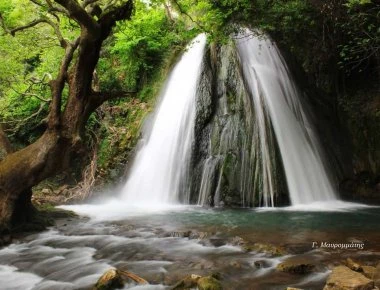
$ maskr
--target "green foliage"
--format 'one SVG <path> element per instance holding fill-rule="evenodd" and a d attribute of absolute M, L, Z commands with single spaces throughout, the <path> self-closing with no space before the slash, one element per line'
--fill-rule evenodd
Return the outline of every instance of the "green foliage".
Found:
<path fill-rule="evenodd" d="M 183 0 L 181 1 L 171 1 L 172 7 L 182 14 L 187 21 L 187 24 L 191 27 L 207 33 L 210 39 L 219 42 L 224 42 L 230 34 L 237 31 L 239 27 L 235 25 L 247 23 L 247 20 L 252 18 L 253 12 L 253 8 L 252 1 L 244 0 L 222 0 L 218 1 L 200 0 Z"/>
<path fill-rule="evenodd" d="M 164 6 L 152 6 L 148 5 L 143 2 L 138 1 L 136 4 L 136 12 L 130 21 L 121 22 L 118 26 L 118 31 L 115 33 L 113 42 L 108 46 L 104 52 L 104 56 L 99 63 L 99 69 L 101 77 L 101 87 L 109 89 L 126 89 L 134 91 L 144 88 L 143 86 L 168 55 L 171 50 L 177 50 L 182 49 L 184 45 L 190 38 L 194 36 L 194 33 L 186 30 L 184 23 L 179 19 L 174 22 L 168 19 Z"/>
<path fill-rule="evenodd" d="M 20 31 L 12 36 L 2 29 L 0 39 L 0 56 L 2 60 L 0 64 L 0 122 L 5 123 L 5 127 L 14 142 L 25 145 L 34 141 L 41 133 L 43 128 L 42 123 L 47 114 L 50 97 L 49 81 L 57 75 L 59 65 L 64 52 L 55 36 L 52 27 L 42 23 L 26 30 Z M 30 1 L 24 0 L 14 0 L 8 1 L 0 0 L 0 11 L 7 29 L 19 27 L 41 17 L 47 17 L 47 11 L 44 11 Z M 63 17 L 60 22 L 60 28 L 63 35 L 69 39 L 73 39 L 78 33 L 78 27 L 67 19 Z"/>
<path fill-rule="evenodd" d="M 338 64 L 349 72 L 354 69 L 358 69 L 360 71 L 367 67 L 372 57 L 380 58 L 380 5 L 376 5 L 368 0 L 351 0 L 346 3 L 347 10 L 346 19 L 343 19 L 336 24 L 344 34 L 344 39 L 343 43 L 339 45 L 341 62 Z"/>
<path fill-rule="evenodd" d="M 345 5 L 350 8 L 352 8 L 356 6 L 361 5 L 371 4 L 373 2 L 370 0 L 348 0 L 346 4 Z"/>

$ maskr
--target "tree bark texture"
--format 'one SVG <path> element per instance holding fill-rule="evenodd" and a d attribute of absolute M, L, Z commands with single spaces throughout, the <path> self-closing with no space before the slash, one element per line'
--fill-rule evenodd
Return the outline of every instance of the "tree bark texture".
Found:
<path fill-rule="evenodd" d="M 13 221 L 23 220 L 22 216 L 30 209 L 31 193 L 31 188 L 47 178 L 53 176 L 62 170 L 72 157 L 81 148 L 86 123 L 91 113 L 107 99 L 113 97 L 112 94 L 93 92 L 91 85 L 94 71 L 98 62 L 103 42 L 110 34 L 117 21 L 130 18 L 133 10 L 133 4 L 131 0 L 126 1 L 120 6 L 115 7 L 102 15 L 96 20 L 76 0 L 55 0 L 68 13 L 69 17 L 78 23 L 81 29 L 81 34 L 75 42 L 71 43 L 65 40 L 60 40 L 61 45 L 65 50 L 65 55 L 62 60 L 57 78 L 50 82 L 52 99 L 47 120 L 47 129 L 37 141 L 21 150 L 14 152 L 10 151 L 0 163 L 0 229 L 9 228 Z M 66 104 L 62 112 L 62 93 L 65 86 L 69 88 L 69 96 Z M 8 146 L 4 132 L 0 129 L 0 144 L 4 148 Z M 78 52 L 76 57 L 74 51 Z"/>

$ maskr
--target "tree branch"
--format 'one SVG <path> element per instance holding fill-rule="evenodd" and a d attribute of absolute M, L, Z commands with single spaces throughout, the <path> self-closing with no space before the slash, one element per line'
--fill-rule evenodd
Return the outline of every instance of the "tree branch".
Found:
<path fill-rule="evenodd" d="M 62 92 L 64 88 L 67 77 L 69 67 L 74 55 L 75 50 L 78 48 L 80 41 L 80 37 L 78 37 L 74 43 L 68 43 L 66 50 L 65 55 L 62 60 L 57 78 L 57 79 L 50 81 L 50 85 L 52 93 L 52 101 L 50 105 L 49 115 L 48 117 L 50 129 L 55 128 L 60 125 L 61 106 L 62 100 Z"/>
<path fill-rule="evenodd" d="M 84 0 L 82 4 L 82 7 L 85 8 L 89 5 L 99 1 L 100 0 Z"/>
<path fill-rule="evenodd" d="M 53 5 L 53 3 L 49 0 L 45 0 L 49 7 L 49 8 L 48 12 L 52 13 L 53 12 L 59 12 L 63 14 L 64 14 L 69 17 L 69 12 L 65 9 L 62 7 L 58 7 Z"/>
<path fill-rule="evenodd" d="M 43 102 L 46 102 L 47 103 L 51 101 L 52 100 L 46 99 L 45 99 L 37 94 L 28 92 L 31 86 L 23 93 L 19 92 L 13 88 L 11 89 L 18 94 L 23 96 L 27 96 L 34 97 Z"/>
<path fill-rule="evenodd" d="M 16 126 L 11 129 L 6 129 L 5 131 L 13 133 L 9 135 L 11 135 L 11 136 L 17 133 L 20 129 L 23 126 L 30 120 L 36 117 L 42 112 L 44 108 L 46 103 L 42 102 L 41 101 L 39 109 L 35 112 L 27 117 L 23 119 L 13 120 L 11 121 L 7 121 L 7 123 L 14 123 Z"/>
<path fill-rule="evenodd" d="M 203 31 L 208 33 L 210 34 L 212 33 L 205 28 L 205 27 L 195 20 L 194 20 L 192 16 L 185 11 L 184 10 L 180 4 L 179 4 L 177 0 L 171 0 L 177 7 L 180 13 L 185 15 L 195 24 Z"/>
<path fill-rule="evenodd" d="M 77 1 L 73 0 L 54 0 L 55 2 L 59 4 L 67 10 L 70 17 L 74 19 L 80 26 L 84 28 L 90 33 L 95 36 L 99 33 L 99 27 L 97 23 L 86 11 L 86 10 L 81 7 Z"/>
<path fill-rule="evenodd" d="M 66 48 L 68 46 L 68 42 L 63 36 L 60 30 L 58 25 L 52 21 L 47 19 L 46 22 L 47 23 L 52 26 L 56 35 L 57 36 L 60 43 L 61 47 Z"/>
<path fill-rule="evenodd" d="M 59 41 L 61 47 L 66 48 L 68 44 L 68 42 L 63 36 L 60 30 L 58 25 L 48 18 L 47 17 L 43 17 L 39 19 L 37 19 L 25 25 L 11 29 L 10 29 L 6 26 L 3 18 L 1 14 L 0 15 L 0 21 L 4 30 L 8 33 L 13 36 L 15 36 L 16 32 L 22 31 L 33 27 L 39 25 L 37 24 L 45 23 L 51 26 L 53 29 Z"/>
<path fill-rule="evenodd" d="M 105 102 L 112 99 L 124 98 L 125 97 L 135 96 L 138 93 L 135 91 L 112 91 L 110 92 L 92 92 L 90 99 L 91 100 L 86 107 L 85 112 L 87 114 L 89 114 Z"/>
<path fill-rule="evenodd" d="M 35 26 L 41 23 L 47 22 L 43 19 L 37 19 L 23 26 L 22 26 L 9 30 L 9 33 L 13 36 L 15 36 L 16 32 L 24 30 Z"/>
<path fill-rule="evenodd" d="M 30 0 L 31 2 L 38 6 L 43 8 L 47 8 L 47 7 L 43 5 L 43 4 L 36 0 Z"/>
<path fill-rule="evenodd" d="M 106 101 L 113 99 L 123 98 L 126 97 L 134 96 L 138 93 L 135 91 L 111 91 L 109 92 L 93 92 L 92 97 L 91 99 L 93 100 L 100 105 Z"/>
<path fill-rule="evenodd" d="M 115 7 L 102 15 L 101 16 L 98 22 L 102 25 L 103 28 L 107 31 L 102 33 L 108 34 L 104 36 L 108 36 L 108 35 L 110 31 L 117 21 L 124 20 L 129 20 L 132 14 L 133 10 L 133 0 L 129 0 L 121 6 L 117 7 Z"/>

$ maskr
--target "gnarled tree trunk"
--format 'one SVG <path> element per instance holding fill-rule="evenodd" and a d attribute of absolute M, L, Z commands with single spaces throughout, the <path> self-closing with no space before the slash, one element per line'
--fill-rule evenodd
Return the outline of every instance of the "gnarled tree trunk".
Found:
<path fill-rule="evenodd" d="M 82 1 L 82 6 L 75 0 L 55 0 L 60 6 L 50 7 L 52 11 L 62 11 L 80 25 L 81 33 L 77 40 L 72 43 L 66 40 L 58 33 L 60 43 L 66 52 L 61 64 L 57 78 L 50 83 L 52 99 L 47 120 L 47 128 L 44 134 L 34 143 L 19 151 L 8 154 L 0 163 L 0 230 L 10 226 L 11 222 L 23 218 L 30 208 L 31 188 L 43 180 L 56 174 L 63 169 L 74 153 L 78 151 L 81 146 L 86 123 L 91 113 L 105 101 L 116 94 L 93 92 L 91 86 L 94 71 L 98 61 L 103 41 L 108 37 L 117 21 L 130 18 L 133 7 L 131 0 L 125 1 L 122 5 L 109 10 L 95 19 L 89 11 L 94 11 L 86 6 L 98 1 Z M 69 95 L 65 108 L 61 112 L 62 100 L 62 91 L 67 84 L 69 91 Z M 11 30 L 14 32 L 31 26 L 27 26 Z M 0 141 L 5 136 L 0 133 Z M 75 58 L 74 51 L 79 51 Z M 71 62 L 75 62 L 70 68 Z"/>

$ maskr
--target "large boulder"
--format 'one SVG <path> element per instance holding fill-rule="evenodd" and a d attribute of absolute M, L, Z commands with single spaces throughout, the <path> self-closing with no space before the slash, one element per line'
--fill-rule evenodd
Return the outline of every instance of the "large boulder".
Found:
<path fill-rule="evenodd" d="M 352 270 L 345 266 L 339 266 L 334 268 L 332 272 L 328 278 L 327 282 L 323 290 L 370 290 L 374 289 L 374 281 L 367 278 L 363 275 L 359 273 Z"/>

